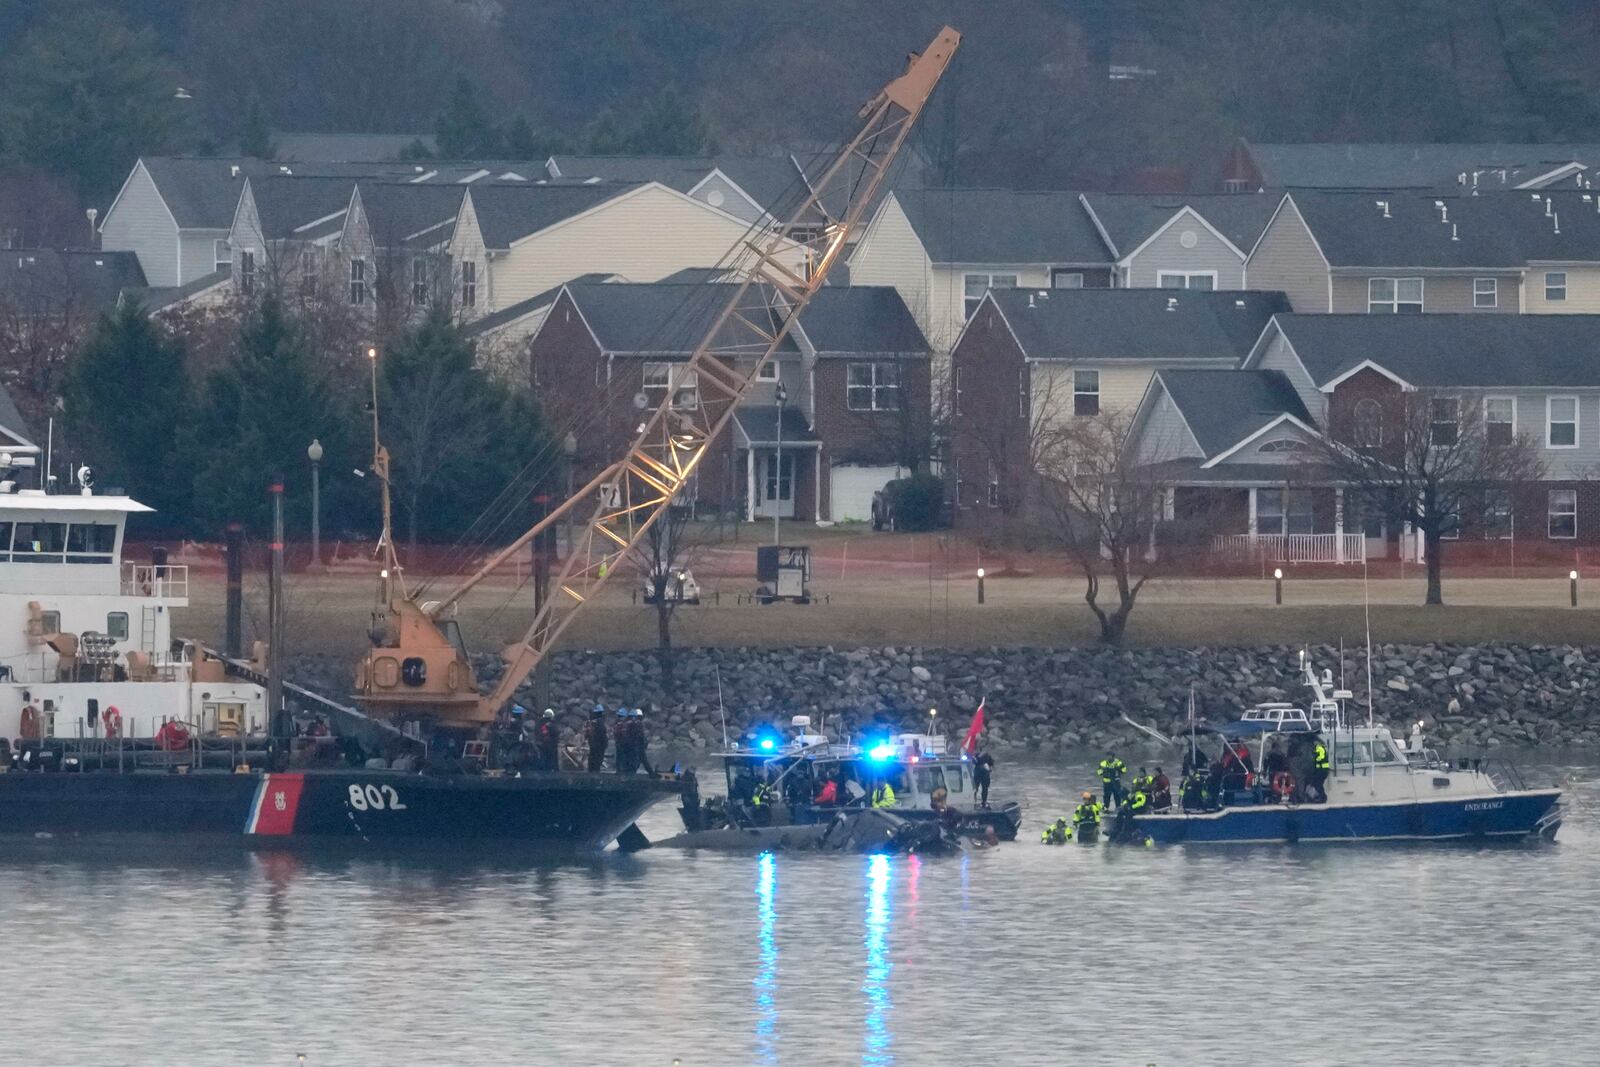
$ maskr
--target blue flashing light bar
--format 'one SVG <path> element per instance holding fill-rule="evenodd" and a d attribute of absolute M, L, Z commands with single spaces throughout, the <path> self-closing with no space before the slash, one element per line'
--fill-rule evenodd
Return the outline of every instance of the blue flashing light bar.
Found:
<path fill-rule="evenodd" d="M 762 738 L 759 742 L 759 747 L 764 751 L 772 751 L 775 747 L 776 743 L 774 739 L 770 738 Z"/>
<path fill-rule="evenodd" d="M 881 744 L 872 748 L 868 751 L 868 755 L 871 760 L 882 762 L 890 759 L 895 755 L 895 750 L 892 745 L 886 744 Z"/>

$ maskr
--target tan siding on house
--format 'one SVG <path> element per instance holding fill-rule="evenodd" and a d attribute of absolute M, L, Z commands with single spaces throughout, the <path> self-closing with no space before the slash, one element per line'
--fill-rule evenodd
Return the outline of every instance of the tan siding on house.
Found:
<path fill-rule="evenodd" d="M 142 162 L 137 162 L 115 203 L 104 219 L 101 228 L 101 247 L 108 251 L 130 251 L 136 254 L 149 286 L 168 287 L 180 284 L 178 228 Z"/>
<path fill-rule="evenodd" d="M 1049 404 L 1047 411 L 1034 410 L 1036 418 L 1043 416 L 1061 419 L 1074 419 L 1073 376 L 1075 370 L 1095 370 L 1099 371 L 1100 409 L 1102 414 L 1131 417 L 1145 393 L 1156 368 L 1150 366 L 1132 367 L 1099 364 L 1087 360 L 1073 363 L 1038 362 L 1031 364 L 1031 394 L 1036 405 Z"/>
<path fill-rule="evenodd" d="M 1328 310 L 1328 269 L 1293 201 L 1285 202 L 1267 229 L 1247 263 L 1246 276 L 1248 287 L 1254 290 L 1280 290 L 1287 293 L 1295 312 L 1324 312 Z"/>
<path fill-rule="evenodd" d="M 483 315 L 494 309 L 492 281 L 481 231 L 469 191 L 464 199 L 451 239 L 449 251 L 453 274 L 451 303 L 461 315 L 470 318 Z M 462 304 L 462 263 L 471 262 L 476 264 L 476 302 L 470 309 Z"/>
<path fill-rule="evenodd" d="M 1600 313 L 1600 268 L 1575 266 L 1571 267 L 1540 266 L 1530 266 L 1527 274 L 1525 309 L 1527 313 L 1548 314 L 1589 314 Z M 1553 302 L 1545 300 L 1545 273 L 1564 271 L 1567 277 L 1566 300 Z"/>
<path fill-rule="evenodd" d="M 1473 311 L 1473 284 L 1476 277 L 1498 277 L 1497 305 L 1494 309 L 1476 309 L 1484 313 L 1518 313 L 1517 277 L 1513 275 L 1494 275 L 1482 272 L 1466 275 L 1423 275 L 1423 309 L 1425 313 Z M 1333 279 L 1334 311 L 1338 313 L 1364 313 L 1369 310 L 1368 297 L 1370 279 L 1378 277 L 1419 277 L 1415 274 L 1401 270 L 1393 272 L 1373 272 L 1356 275 L 1335 275 Z"/>
<path fill-rule="evenodd" d="M 1128 263 L 1125 274 L 1127 288 L 1149 288 L 1158 286 L 1158 273 L 1163 271 L 1196 272 L 1214 271 L 1217 275 L 1215 288 L 1221 290 L 1235 290 L 1244 288 L 1244 267 L 1239 255 L 1191 215 L 1185 214 L 1162 231 Z M 1183 247 L 1185 235 L 1192 235 L 1194 248 Z"/>
<path fill-rule="evenodd" d="M 885 285 L 894 287 L 935 349 L 947 350 L 953 338 L 941 341 L 935 337 L 931 295 L 933 270 L 928 256 L 895 197 L 892 193 L 884 201 L 850 260 L 851 282 L 856 285 Z"/>
<path fill-rule="evenodd" d="M 509 306 L 589 272 L 615 273 L 632 282 L 652 282 L 685 268 L 712 266 L 723 260 L 731 248 L 747 235 L 747 224 L 663 187 L 646 187 L 525 239 L 489 262 L 490 287 L 488 311 Z M 789 265 L 798 272 L 802 268 L 803 256 L 796 250 Z M 480 285 L 479 303 L 484 303 Z"/>

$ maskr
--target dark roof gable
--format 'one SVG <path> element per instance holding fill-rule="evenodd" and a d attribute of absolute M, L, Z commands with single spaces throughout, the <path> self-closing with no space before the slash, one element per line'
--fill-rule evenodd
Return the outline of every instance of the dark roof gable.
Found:
<path fill-rule="evenodd" d="M 1076 192 L 1052 191 L 1037 192 L 980 188 L 898 189 L 893 193 L 933 263 L 963 264 L 1058 264 L 1111 265 L 1111 254 L 1091 222 Z"/>
<path fill-rule="evenodd" d="M 1278 371 L 1262 370 L 1248 371 L 1189 369 L 1169 369 L 1158 372 L 1162 386 L 1182 415 L 1207 459 L 1213 458 L 1287 414 L 1310 426 L 1312 420 L 1287 377 Z"/>
<path fill-rule="evenodd" d="M 1211 292 L 1192 290 L 1140 289 L 1014 290 L 995 290 L 989 293 L 1028 359 L 1103 360 L 1244 359 L 1273 315 L 1290 310 L 1286 296 L 1276 291 Z"/>

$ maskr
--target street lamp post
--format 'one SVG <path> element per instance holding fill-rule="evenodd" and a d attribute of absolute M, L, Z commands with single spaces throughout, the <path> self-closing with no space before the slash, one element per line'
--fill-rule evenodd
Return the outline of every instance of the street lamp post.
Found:
<path fill-rule="evenodd" d="M 320 572 L 323 568 L 320 553 L 320 463 L 324 455 L 324 449 L 319 440 L 314 438 L 306 451 L 311 464 L 312 500 L 311 533 L 311 561 L 307 569 L 312 572 Z"/>
<path fill-rule="evenodd" d="M 782 442 L 782 423 L 784 408 L 787 396 L 785 388 L 781 380 L 777 383 L 775 391 L 777 410 L 777 418 L 773 476 L 772 480 L 773 490 L 772 502 L 774 511 L 774 546 L 778 545 L 781 539 L 780 528 L 782 460 L 781 450 Z"/>

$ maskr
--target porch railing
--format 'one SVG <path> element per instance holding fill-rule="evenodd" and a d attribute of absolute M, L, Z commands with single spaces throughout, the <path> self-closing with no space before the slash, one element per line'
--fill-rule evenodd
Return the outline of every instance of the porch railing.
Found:
<path fill-rule="evenodd" d="M 1243 562 L 1355 564 L 1362 562 L 1366 552 L 1366 539 L 1363 533 L 1247 534 L 1218 535 L 1213 538 L 1213 552 L 1226 559 Z"/>

